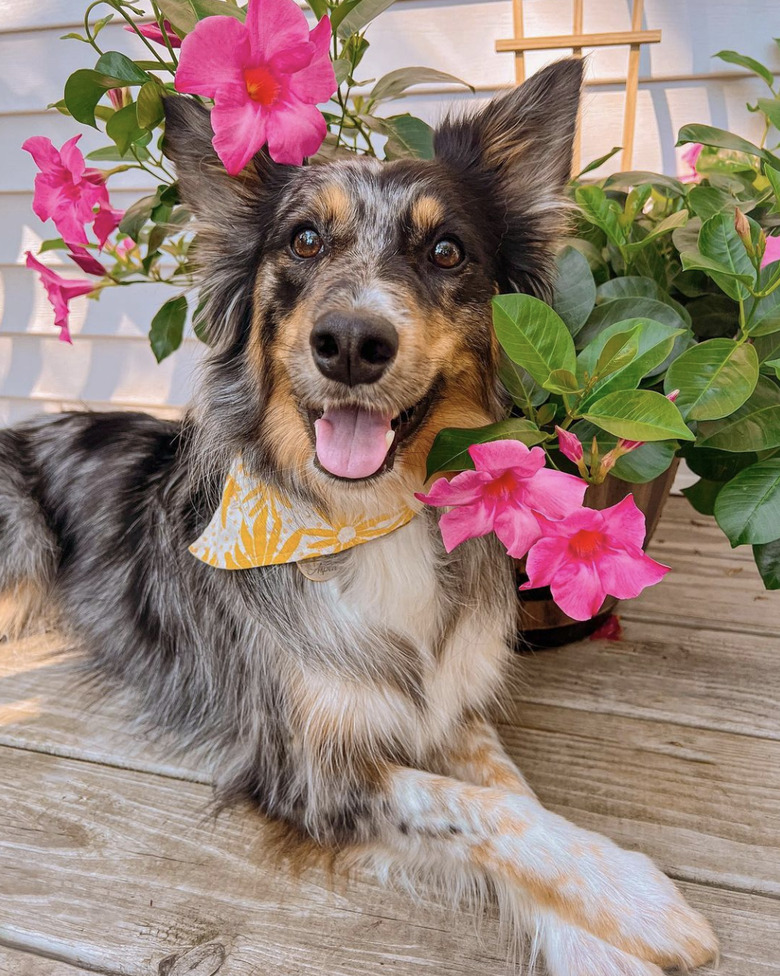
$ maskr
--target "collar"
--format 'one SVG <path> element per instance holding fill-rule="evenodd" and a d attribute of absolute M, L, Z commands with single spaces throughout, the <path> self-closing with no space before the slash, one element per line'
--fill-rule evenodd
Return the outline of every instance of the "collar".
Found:
<path fill-rule="evenodd" d="M 231 465 L 219 507 L 203 534 L 189 547 L 189 551 L 200 560 L 216 568 L 234 570 L 297 562 L 338 553 L 389 534 L 407 524 L 416 514 L 411 508 L 403 504 L 391 511 L 375 516 L 356 519 L 329 517 L 313 506 L 297 500 L 293 501 L 278 489 L 248 476 L 239 457 Z"/>

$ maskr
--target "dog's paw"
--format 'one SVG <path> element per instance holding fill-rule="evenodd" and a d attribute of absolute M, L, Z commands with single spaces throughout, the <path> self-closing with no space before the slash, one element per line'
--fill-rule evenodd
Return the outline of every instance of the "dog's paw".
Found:
<path fill-rule="evenodd" d="M 554 914 L 549 914 L 539 925 L 537 933 L 537 943 L 544 962 L 547 976 L 663 976 L 663 972 L 657 965 L 628 954 L 577 927 L 563 923 Z"/>

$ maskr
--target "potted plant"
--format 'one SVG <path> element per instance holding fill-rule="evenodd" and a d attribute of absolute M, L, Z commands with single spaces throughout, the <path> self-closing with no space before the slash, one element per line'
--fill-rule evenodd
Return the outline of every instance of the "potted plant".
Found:
<path fill-rule="evenodd" d="M 528 633 L 551 628 L 555 636 L 530 633 L 537 642 L 557 642 L 577 634 L 576 625 L 591 628 L 614 606 L 615 597 L 631 595 L 661 578 L 664 570 L 641 553 L 646 523 L 639 528 L 634 501 L 652 532 L 681 456 L 701 479 L 686 494 L 698 511 L 713 513 L 732 545 L 751 544 L 767 588 L 780 588 L 780 156 L 729 133 L 704 125 L 685 126 L 679 143 L 697 145 L 694 169 L 686 181 L 647 172 L 620 173 L 595 181 L 590 176 L 612 154 L 597 160 L 572 182 L 573 231 L 558 257 L 557 281 L 549 304 L 532 295 L 496 295 L 493 318 L 501 350 L 507 417 L 488 428 L 441 431 L 428 458 L 428 476 L 446 473 L 423 498 L 456 509 L 463 504 L 448 487 L 474 467 L 475 445 L 498 445 L 516 482 L 545 477 L 565 505 L 529 513 L 515 505 L 518 522 L 527 519 L 523 545 L 509 545 L 521 577 L 521 629 Z M 131 0 L 96 0 L 87 7 L 83 33 L 70 35 L 93 50 L 95 66 L 75 71 L 55 107 L 78 122 L 99 129 L 102 125 L 110 142 L 83 159 L 75 137 L 58 151 L 48 140 L 34 136 L 26 145 L 42 171 L 36 181 L 35 213 L 53 220 L 60 236 L 42 243 L 41 251 L 62 250 L 90 277 L 74 280 L 61 277 L 29 253 L 28 265 L 39 271 L 54 307 L 61 338 L 68 340 L 68 301 L 77 295 L 149 281 L 171 286 L 176 292 L 153 317 L 149 342 L 158 361 L 171 354 L 180 344 L 188 318 L 199 335 L 198 299 L 193 298 L 191 215 L 162 154 L 163 97 L 170 90 L 193 92 L 207 102 L 218 93 L 180 69 L 183 42 L 203 18 L 221 15 L 242 25 L 247 10 L 235 0 L 153 0 L 153 23 L 140 22 L 144 13 Z M 424 122 L 408 114 L 382 115 L 383 103 L 404 95 L 413 84 L 457 78 L 427 68 L 398 69 L 371 83 L 356 77 L 368 44 L 365 28 L 392 0 L 307 0 L 319 23 L 311 33 L 312 51 L 332 68 L 330 80 L 307 91 L 317 145 L 294 140 L 298 163 L 305 155 L 356 152 L 389 158 L 432 155 L 432 132 Z M 556 559 L 568 573 L 576 570 L 588 575 L 597 557 L 560 539 L 564 516 L 580 520 L 579 548 L 598 537 L 604 541 L 604 558 L 625 557 L 637 572 L 630 587 L 615 582 L 615 568 L 605 570 L 606 602 L 593 597 L 575 607 L 544 585 Z M 117 173 L 136 168 L 153 177 L 157 187 L 122 213 L 111 206 L 107 182 Z M 770 97 L 758 99 L 766 136 L 780 125 L 780 100 L 763 65 L 729 51 L 720 56 L 753 69 L 768 84 Z M 115 16 L 146 46 L 145 58 L 102 49 L 103 29 Z M 229 171 L 239 171 L 235 139 L 223 160 Z M 476 481 L 495 486 L 501 479 L 486 471 L 476 471 Z M 492 524 L 484 520 L 470 534 L 486 534 Z M 321 118 L 314 106 L 332 93 Z M 87 161 L 109 163 L 108 170 L 87 166 Z"/>

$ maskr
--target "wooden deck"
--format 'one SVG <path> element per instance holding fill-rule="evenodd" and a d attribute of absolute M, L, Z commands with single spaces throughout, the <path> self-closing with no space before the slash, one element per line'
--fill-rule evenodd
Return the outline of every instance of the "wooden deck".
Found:
<path fill-rule="evenodd" d="M 346 882 L 312 871 L 297 879 L 265 862 L 263 820 L 239 809 L 213 821 L 208 814 L 210 788 L 195 767 L 166 764 L 150 746 L 132 735 L 118 709 L 89 707 L 69 686 L 66 667 L 52 659 L 59 642 L 51 635 L 0 647 L 0 973 L 10 976 L 76 976 L 88 972 L 134 976 L 400 976 L 496 976 L 507 971 L 493 918 L 476 931 L 473 920 L 377 887 L 367 875 Z M 652 552 L 675 568 L 666 581 L 623 609 L 623 642 L 592 641 L 517 659 L 525 690 L 515 696 L 501 735 L 547 806 L 654 857 L 712 921 L 722 941 L 721 976 L 780 975 L 780 596 L 764 593 L 748 551 L 731 552 L 713 525 L 676 498 L 669 503 Z"/>

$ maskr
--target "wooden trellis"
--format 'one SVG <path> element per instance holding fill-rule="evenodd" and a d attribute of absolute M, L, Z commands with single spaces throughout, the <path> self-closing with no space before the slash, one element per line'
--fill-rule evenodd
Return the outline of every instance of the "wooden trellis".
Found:
<path fill-rule="evenodd" d="M 591 33 L 583 33 L 583 14 L 584 0 L 573 0 L 572 34 L 566 35 L 525 37 L 523 10 L 524 0 L 512 0 L 515 37 L 496 41 L 496 52 L 513 52 L 515 56 L 515 76 L 518 83 L 525 80 L 525 52 L 536 50 L 558 50 L 571 49 L 573 56 L 582 57 L 583 49 L 625 45 L 629 47 L 623 132 L 622 168 L 629 171 L 632 167 L 641 44 L 659 43 L 661 39 L 661 30 L 642 30 L 644 0 L 633 0 L 631 30 Z M 578 134 L 574 150 L 573 172 L 578 172 L 580 167 L 580 140 Z"/>

